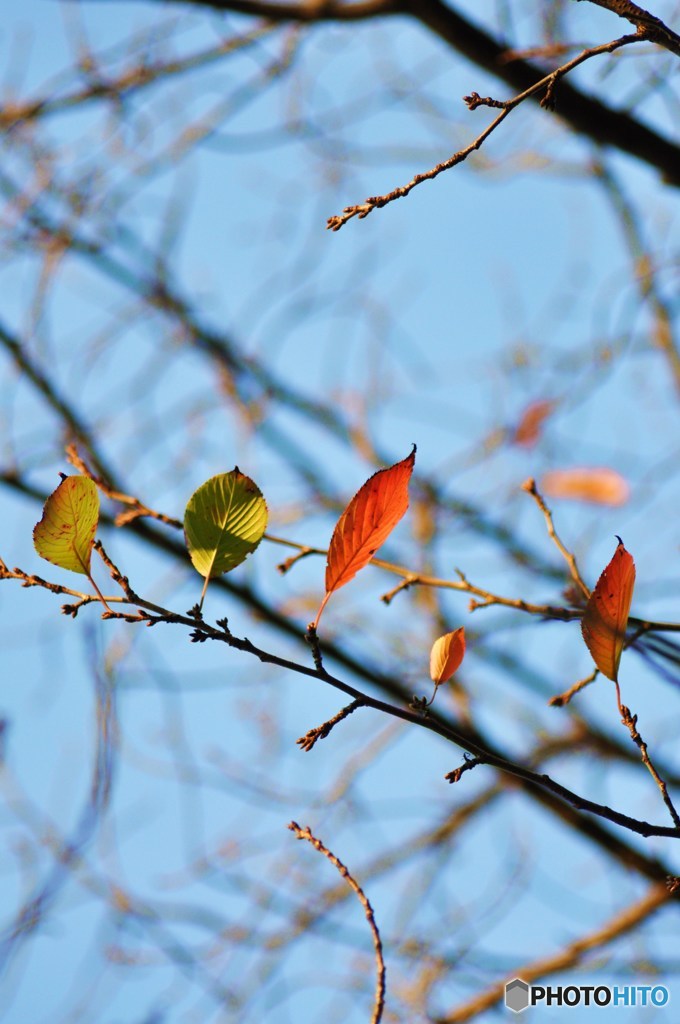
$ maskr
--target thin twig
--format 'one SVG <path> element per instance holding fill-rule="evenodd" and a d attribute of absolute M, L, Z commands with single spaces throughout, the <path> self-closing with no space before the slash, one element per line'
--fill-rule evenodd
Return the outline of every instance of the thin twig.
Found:
<path fill-rule="evenodd" d="M 666 783 L 659 774 L 648 754 L 648 749 L 637 728 L 637 715 L 633 715 L 628 707 L 622 703 L 620 689 L 618 681 L 614 679 L 616 690 L 617 702 L 622 722 L 627 728 L 634 742 L 640 751 L 642 760 L 655 781 L 661 793 L 663 800 L 676 827 L 680 830 L 680 818 L 669 795 Z"/>
<path fill-rule="evenodd" d="M 577 565 L 575 556 L 565 546 L 557 534 L 554 525 L 551 512 L 538 490 L 534 479 L 530 478 L 521 487 L 533 497 L 545 518 L 548 533 L 567 563 L 573 580 L 587 601 L 590 596 L 590 592 L 581 575 Z"/>
<path fill-rule="evenodd" d="M 445 775 L 445 780 L 452 784 L 459 782 L 463 774 L 480 764 L 484 763 L 484 759 L 477 757 L 471 757 L 469 755 L 465 756 L 463 764 L 456 769 L 450 772 Z"/>
<path fill-rule="evenodd" d="M 335 725 L 346 718 L 359 708 L 365 705 L 363 700 L 358 699 L 341 709 L 337 714 L 318 727 L 311 728 L 303 737 L 298 738 L 296 742 L 304 752 L 311 751 L 317 741 L 327 737 Z"/>
<path fill-rule="evenodd" d="M 595 668 L 590 674 L 572 685 L 568 690 L 561 694 L 553 696 L 548 702 L 550 706 L 559 707 L 565 706 L 575 694 L 579 692 L 596 679 L 599 674 L 599 669 Z"/>
<path fill-rule="evenodd" d="M 354 216 L 363 219 L 375 209 L 384 207 L 397 199 L 406 197 L 416 187 L 425 181 L 432 180 L 445 171 L 463 162 L 474 152 L 478 150 L 486 140 L 500 125 L 510 112 L 527 99 L 543 92 L 541 106 L 552 109 L 554 105 L 554 93 L 558 81 L 582 63 L 596 56 L 612 52 L 621 47 L 647 38 L 644 32 L 624 36 L 596 47 L 588 48 L 566 63 L 543 77 L 528 88 L 507 101 L 500 101 L 473 93 L 463 99 L 472 111 L 481 105 L 502 110 L 500 114 L 467 146 L 427 171 L 416 174 L 406 185 L 398 187 L 383 195 L 369 197 L 362 203 L 344 208 L 342 214 L 331 216 L 327 222 L 327 230 L 337 231 Z"/>
<path fill-rule="evenodd" d="M 117 515 L 114 521 L 116 526 L 123 526 L 141 517 L 153 518 L 177 529 L 183 529 L 183 523 L 175 518 L 150 508 L 134 496 L 121 492 L 110 486 L 104 478 L 93 471 L 79 453 L 75 444 L 69 444 L 66 448 L 66 456 L 69 462 L 85 476 L 92 480 L 101 492 L 112 500 L 128 506 L 128 510 Z"/>
<path fill-rule="evenodd" d="M 324 855 L 336 868 L 356 894 L 363 907 L 372 934 L 375 951 L 376 965 L 376 986 L 373 1013 L 370 1024 L 379 1024 L 383 1013 L 385 1002 L 385 978 L 386 972 L 380 935 L 373 909 L 367 897 L 346 866 L 318 839 L 313 835 L 309 827 L 301 828 L 294 820 L 287 827 L 296 834 L 296 838 L 308 840 L 316 850 Z"/>
<path fill-rule="evenodd" d="M 659 18 L 628 0 L 589 0 L 589 1 L 626 19 L 638 28 L 638 35 L 667 49 L 676 55 L 680 57 L 680 36 L 674 32 Z"/>

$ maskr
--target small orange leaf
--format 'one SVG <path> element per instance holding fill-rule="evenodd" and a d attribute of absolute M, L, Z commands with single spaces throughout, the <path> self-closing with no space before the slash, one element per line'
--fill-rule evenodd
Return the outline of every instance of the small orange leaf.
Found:
<path fill-rule="evenodd" d="M 619 543 L 612 559 L 601 575 L 589 599 L 581 624 L 583 637 L 597 667 L 607 678 L 617 682 L 618 669 L 625 639 L 625 635 L 636 575 L 633 558 L 618 537 Z"/>
<path fill-rule="evenodd" d="M 540 400 L 532 403 L 526 407 L 515 429 L 512 440 L 516 444 L 527 448 L 532 447 L 536 444 L 540 437 L 545 420 L 551 415 L 557 406 L 557 402 L 553 400 Z"/>
<path fill-rule="evenodd" d="M 435 641 L 432 647 L 430 657 L 430 676 L 436 687 L 449 680 L 459 667 L 464 658 L 466 646 L 464 626 L 442 636 Z"/>
<path fill-rule="evenodd" d="M 606 467 L 584 467 L 548 472 L 542 477 L 540 489 L 542 493 L 550 497 L 584 501 L 597 504 L 617 506 L 625 503 L 630 495 L 630 489 L 626 480 L 617 472 Z"/>
<path fill-rule="evenodd" d="M 403 516 L 408 508 L 408 485 L 414 468 L 416 448 L 414 444 L 412 452 L 403 460 L 388 468 L 378 471 L 370 477 L 351 500 L 335 526 L 328 552 L 325 582 L 326 592 L 313 626 L 317 626 L 322 612 L 331 594 L 349 582 L 371 559 Z"/>

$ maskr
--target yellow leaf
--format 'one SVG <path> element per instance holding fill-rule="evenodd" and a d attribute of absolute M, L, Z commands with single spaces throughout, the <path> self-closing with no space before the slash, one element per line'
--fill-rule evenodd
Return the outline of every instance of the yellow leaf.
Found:
<path fill-rule="evenodd" d="M 33 535 L 35 549 L 41 557 L 63 568 L 90 576 L 91 553 L 99 517 L 99 494 L 93 481 L 86 477 L 75 475 L 65 477 L 45 503 L 41 520 L 34 528 Z"/>

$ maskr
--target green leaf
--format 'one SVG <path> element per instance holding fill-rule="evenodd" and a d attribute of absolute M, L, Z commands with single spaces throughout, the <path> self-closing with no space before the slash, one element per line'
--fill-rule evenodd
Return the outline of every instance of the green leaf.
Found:
<path fill-rule="evenodd" d="M 45 503 L 41 520 L 34 528 L 33 535 L 35 549 L 42 558 L 63 568 L 89 576 L 92 548 L 99 518 L 99 496 L 95 483 L 87 477 L 76 475 L 65 477 Z"/>
<path fill-rule="evenodd" d="M 192 495 L 186 507 L 184 518 L 184 528 L 188 551 L 194 568 L 207 579 L 222 575 L 240 564 L 259 544 L 266 529 L 268 514 L 266 503 L 257 485 L 236 467 L 233 471 L 213 477 L 200 486 Z"/>

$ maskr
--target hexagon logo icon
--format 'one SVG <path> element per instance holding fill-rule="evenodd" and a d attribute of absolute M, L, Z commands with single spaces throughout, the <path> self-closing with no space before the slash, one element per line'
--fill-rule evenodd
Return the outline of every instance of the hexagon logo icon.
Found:
<path fill-rule="evenodd" d="M 507 1007 L 516 1013 L 520 1013 L 528 1007 L 529 1003 L 529 985 L 521 979 L 515 978 L 506 984 L 505 989 L 505 1002 Z"/>

